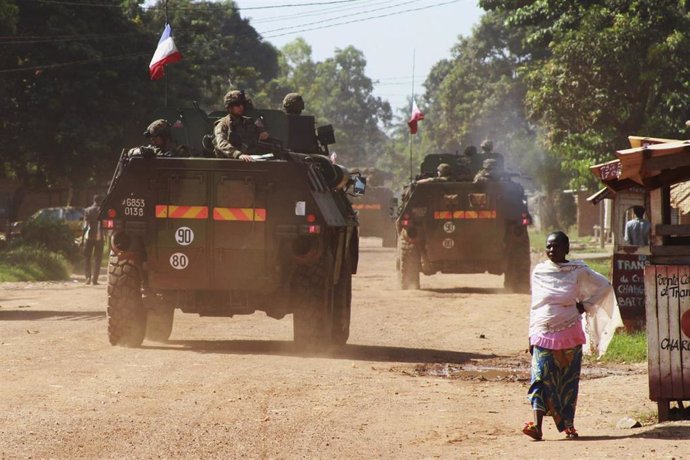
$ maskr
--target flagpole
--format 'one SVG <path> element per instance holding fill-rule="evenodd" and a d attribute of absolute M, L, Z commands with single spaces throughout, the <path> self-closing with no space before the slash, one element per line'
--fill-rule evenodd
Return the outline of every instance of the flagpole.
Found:
<path fill-rule="evenodd" d="M 414 103 L 414 94 L 415 86 L 414 88 L 415 80 L 415 57 L 416 49 L 413 48 L 412 71 L 412 82 L 410 108 L 410 113 L 414 112 L 413 111 Z M 412 182 L 413 177 L 412 156 L 412 142 L 413 138 L 412 134 L 408 134 L 409 138 L 409 162 L 410 182 Z"/>
<path fill-rule="evenodd" d="M 168 106 L 168 78 L 167 71 L 164 77 L 164 107 L 167 108 Z M 164 27 L 168 25 L 168 0 L 165 0 L 164 8 L 165 20 L 165 25 Z"/>

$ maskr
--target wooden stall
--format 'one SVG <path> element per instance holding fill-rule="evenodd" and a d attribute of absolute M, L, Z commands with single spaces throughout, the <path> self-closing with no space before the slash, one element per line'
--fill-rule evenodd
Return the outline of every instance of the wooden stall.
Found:
<path fill-rule="evenodd" d="M 630 137 L 632 148 L 616 152 L 617 160 L 592 167 L 593 173 L 615 194 L 641 186 L 648 192 L 647 211 L 651 225 L 649 265 L 644 268 L 644 299 L 648 352 L 649 399 L 657 402 L 659 421 L 668 420 L 671 401 L 676 401 L 682 409 L 684 401 L 690 400 L 690 225 L 678 223 L 678 216 L 672 212 L 671 188 L 690 180 L 690 141 L 677 141 L 662 139 Z"/>

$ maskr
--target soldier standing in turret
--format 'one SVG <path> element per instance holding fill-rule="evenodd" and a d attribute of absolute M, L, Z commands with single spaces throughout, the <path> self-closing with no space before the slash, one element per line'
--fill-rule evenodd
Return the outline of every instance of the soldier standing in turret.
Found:
<path fill-rule="evenodd" d="M 214 128 L 215 148 L 215 153 L 217 157 L 241 159 L 245 161 L 253 161 L 248 150 L 260 140 L 266 140 L 269 136 L 262 126 L 258 126 L 250 117 L 243 116 L 250 99 L 242 91 L 235 90 L 227 92 L 224 98 L 224 105 L 229 114 L 217 121 Z"/>

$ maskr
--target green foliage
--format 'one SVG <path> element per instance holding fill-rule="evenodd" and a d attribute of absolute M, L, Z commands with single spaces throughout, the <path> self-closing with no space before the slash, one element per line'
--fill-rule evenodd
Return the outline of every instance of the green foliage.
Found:
<path fill-rule="evenodd" d="M 269 93 L 265 92 L 261 94 L 261 100 L 266 101 L 271 107 L 280 108 L 283 96 L 289 92 L 297 92 L 302 94 L 305 100 L 305 114 L 314 115 L 321 124 L 329 123 L 334 126 L 337 143 L 331 148 L 338 153 L 339 161 L 349 165 L 373 166 L 380 152 L 384 149 L 387 138 L 382 129 L 387 126 L 391 118 L 391 109 L 388 103 L 372 95 L 373 82 L 365 73 L 366 61 L 362 52 L 351 46 L 341 49 L 336 49 L 333 56 L 320 62 L 313 62 L 311 47 L 302 39 L 298 39 L 282 48 L 281 54 L 281 75 L 268 86 Z"/>
<path fill-rule="evenodd" d="M 629 333 L 623 332 L 619 332 L 613 337 L 605 354 L 600 361 L 608 362 L 631 363 L 641 363 L 647 361 L 647 338 L 644 332 Z"/>
<path fill-rule="evenodd" d="M 75 238 L 71 230 L 65 222 L 46 219 L 29 219 L 23 223 L 20 237 L 9 244 L 13 248 L 18 248 L 26 246 L 34 248 L 39 248 L 46 252 L 57 253 L 71 261 L 75 262 L 79 259 L 78 249 L 75 243 Z"/>
<path fill-rule="evenodd" d="M 606 277 L 606 278 L 611 279 L 612 264 L 611 257 L 595 259 L 587 259 L 586 262 L 590 268 Z"/>
<path fill-rule="evenodd" d="M 690 113 L 690 96 L 687 83 L 690 79 L 690 41 L 688 7 L 686 2 L 663 0 L 658 2 L 605 0 L 582 2 L 516 2 L 505 0 L 484 0 L 479 3 L 494 13 L 505 16 L 507 25 L 519 36 L 519 46 L 514 48 L 522 59 L 516 70 L 526 86 L 525 106 L 530 120 L 544 129 L 541 139 L 550 153 L 561 160 L 572 186 L 595 186 L 595 181 L 588 168 L 591 164 L 611 159 L 613 150 L 627 147 L 627 135 L 636 134 L 675 138 L 684 136 L 683 124 Z"/>
<path fill-rule="evenodd" d="M 62 255 L 52 252 L 46 251 L 45 248 L 29 246 L 25 246 L 16 246 L 9 250 L 0 252 L 0 282 L 13 281 L 29 281 L 62 280 L 69 279 L 70 268 L 66 260 Z"/>

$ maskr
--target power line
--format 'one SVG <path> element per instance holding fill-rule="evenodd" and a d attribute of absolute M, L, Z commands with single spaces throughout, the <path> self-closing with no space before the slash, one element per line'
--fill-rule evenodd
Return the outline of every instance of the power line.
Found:
<path fill-rule="evenodd" d="M 301 3 L 247 7 L 243 8 L 235 7 L 234 9 L 238 11 L 245 10 L 253 10 L 272 9 L 287 8 L 311 6 L 330 5 L 334 4 L 351 3 L 359 0 L 331 0 L 333 1 Z M 117 8 L 122 8 L 122 4 L 81 2 L 60 0 L 33 0 L 39 3 L 72 6 L 98 7 Z M 168 10 L 189 10 L 198 9 L 215 8 L 215 6 L 200 5 L 196 6 L 193 5 L 188 7 L 169 7 Z M 154 8 L 156 6 L 152 6 L 146 9 Z"/>
<path fill-rule="evenodd" d="M 386 14 L 346 21 L 338 23 L 315 27 L 266 36 L 262 38 L 274 38 L 298 33 L 324 29 L 344 25 L 388 17 L 405 13 L 423 10 L 460 2 L 462 0 L 453 0 L 445 2 L 439 3 L 422 7 L 414 8 Z"/>
<path fill-rule="evenodd" d="M 320 20 L 308 23 L 300 24 L 296 26 L 288 26 L 275 29 L 268 30 L 260 33 L 261 34 L 268 34 L 279 31 L 293 29 L 301 27 L 314 25 L 337 20 L 343 18 L 340 16 Z M 402 6 L 413 3 L 418 3 L 418 0 L 410 0 L 386 7 L 381 7 L 373 9 L 363 11 L 353 14 L 353 16 L 357 16 L 374 12 L 397 7 Z"/>
<path fill-rule="evenodd" d="M 150 35 L 150 32 L 145 32 L 131 32 L 119 34 L 100 34 L 78 35 L 50 36 L 0 36 L 0 44 L 4 45 L 15 44 L 21 45 L 28 44 L 63 42 L 89 40 L 118 38 L 137 35 Z"/>
<path fill-rule="evenodd" d="M 316 16 L 323 14 L 343 12 L 361 8 L 361 3 L 356 5 L 342 6 L 323 8 L 305 12 L 288 14 L 284 15 L 261 18 L 251 20 L 251 24 L 257 24 L 274 22 L 287 20 L 296 18 L 301 19 L 307 17 Z M 376 4 L 389 3 L 396 0 L 377 0 L 375 1 L 368 1 L 365 6 L 371 6 Z M 361 0 L 356 0 L 356 3 L 360 3 Z"/>
<path fill-rule="evenodd" d="M 13 73 L 25 71 L 32 71 L 49 69 L 63 67 L 73 65 L 85 64 L 97 62 L 126 59 L 141 57 L 150 55 L 149 51 L 145 53 L 134 53 L 125 55 L 104 57 L 75 61 L 27 67 L 8 69 L 0 69 L 0 74 L 9 73 Z"/>

